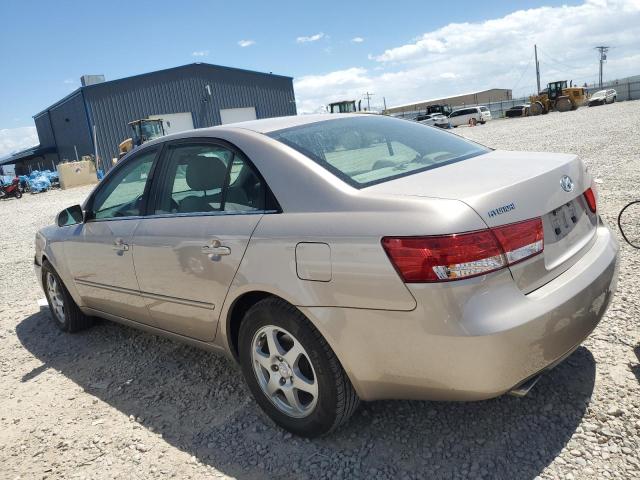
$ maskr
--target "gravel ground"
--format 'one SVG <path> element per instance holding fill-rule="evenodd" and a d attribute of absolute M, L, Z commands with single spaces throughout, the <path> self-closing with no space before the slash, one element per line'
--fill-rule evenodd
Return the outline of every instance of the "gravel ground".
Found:
<path fill-rule="evenodd" d="M 171 476 L 181 478 L 481 478 L 640 478 L 640 339 L 638 321 L 640 306 L 640 252 L 623 244 L 618 294 L 598 329 L 570 358 L 541 379 L 530 395 L 522 399 L 507 397 L 473 403 L 387 401 L 363 404 L 348 425 L 330 436 L 312 441 L 298 439 L 277 428 L 259 412 L 236 368 L 224 358 L 106 321 L 79 335 L 60 334 L 36 301 L 43 297 L 32 272 L 33 240 L 36 229 L 52 221 L 55 212 L 86 197 L 88 187 L 0 201 L 0 269 L 0 450 L 0 478 L 146 478 Z M 496 148 L 574 152 L 581 156 L 599 180 L 601 214 L 611 226 L 624 203 L 640 195 L 640 102 L 628 102 L 567 113 L 492 122 L 473 128 L 458 128 L 455 132 Z"/>

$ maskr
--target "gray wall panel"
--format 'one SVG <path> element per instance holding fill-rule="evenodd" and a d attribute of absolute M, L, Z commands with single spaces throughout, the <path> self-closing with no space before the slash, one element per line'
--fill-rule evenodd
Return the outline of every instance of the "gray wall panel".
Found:
<path fill-rule="evenodd" d="M 34 118 L 35 125 L 36 127 L 40 145 L 43 147 L 51 147 L 56 145 L 55 140 L 52 129 L 48 112 L 45 112 L 39 116 Z"/>
<path fill-rule="evenodd" d="M 100 158 L 109 160 L 117 155 L 117 144 L 130 135 L 127 123 L 136 119 L 168 113 L 192 112 L 195 128 L 203 128 L 220 124 L 220 109 L 255 106 L 257 118 L 264 118 L 296 114 L 292 78 L 201 64 L 195 64 L 182 67 L 90 86 L 84 89 L 91 121 L 97 125 L 98 150 Z M 211 97 L 206 90 L 207 83 L 211 88 Z"/>
<path fill-rule="evenodd" d="M 89 129 L 85 107 L 81 92 L 79 90 L 78 94 L 71 97 L 64 102 L 54 106 L 49 111 L 50 121 L 57 147 L 60 160 L 76 160 L 76 155 L 74 145 L 77 150 L 79 159 L 83 155 L 90 155 L 94 152 L 91 133 Z"/>

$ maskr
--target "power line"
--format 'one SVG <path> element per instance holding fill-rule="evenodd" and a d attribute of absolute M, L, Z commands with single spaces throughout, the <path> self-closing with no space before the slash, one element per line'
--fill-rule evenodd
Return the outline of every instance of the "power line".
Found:
<path fill-rule="evenodd" d="M 554 58 L 550 55 L 542 50 L 542 49 L 538 48 L 538 51 L 541 53 L 548 59 L 555 63 L 571 70 L 581 70 L 585 68 L 583 67 L 578 67 L 567 64 Z"/>
<path fill-rule="evenodd" d="M 527 63 L 522 71 L 520 76 L 514 87 L 513 86 L 512 90 L 515 90 L 519 85 L 528 69 L 531 64 L 532 59 L 531 57 L 528 63 Z"/>

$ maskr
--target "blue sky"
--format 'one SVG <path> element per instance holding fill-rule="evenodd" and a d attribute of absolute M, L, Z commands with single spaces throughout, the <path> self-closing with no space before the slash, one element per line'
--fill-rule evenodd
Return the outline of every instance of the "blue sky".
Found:
<path fill-rule="evenodd" d="M 574 14 L 566 9 L 583 8 L 585 26 L 594 32 L 592 22 L 601 22 L 599 12 L 612 9 L 600 0 L 574 1 L 469 1 L 443 2 L 405 1 L 387 2 L 326 0 L 322 2 L 266 1 L 225 2 L 212 0 L 135 2 L 47 1 L 6 0 L 0 4 L 3 28 L 0 32 L 0 130 L 6 137 L 33 125 L 31 116 L 78 87 L 81 74 L 105 74 L 107 80 L 198 61 L 294 76 L 300 111 L 314 111 L 336 96 L 359 95 L 368 89 L 375 92 L 374 102 L 381 103 L 383 95 L 391 104 L 488 87 L 519 88 L 523 93 L 536 81 L 531 62 L 532 44 L 539 35 L 548 73 L 558 69 L 560 74 L 594 80 L 598 63 L 590 43 L 602 40 L 621 25 L 604 22 L 590 40 L 574 29 L 570 48 L 559 47 L 550 35 L 544 12 Z M 609 0 L 619 9 L 633 8 L 627 32 L 638 33 L 637 0 Z M 528 38 L 520 45 L 513 45 L 510 28 L 522 31 Z M 0 156 L 15 144 L 3 145 L 0 134 Z M 508 49 L 514 60 L 506 61 L 501 49 Z M 136 15 L 134 5 L 139 5 L 140 15 Z"/>

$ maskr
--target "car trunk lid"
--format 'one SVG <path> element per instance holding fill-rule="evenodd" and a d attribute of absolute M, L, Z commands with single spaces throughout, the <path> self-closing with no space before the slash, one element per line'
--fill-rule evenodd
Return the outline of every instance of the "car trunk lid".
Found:
<path fill-rule="evenodd" d="M 591 185 L 591 178 L 583 164 L 576 155 L 548 153 L 493 151 L 486 154 L 424 172 L 404 177 L 367 188 L 367 192 L 387 194 L 432 197 L 461 200 L 473 208 L 490 228 L 538 217 L 542 218 L 544 230 L 544 250 L 542 254 L 510 267 L 515 281 L 523 291 L 529 292 L 543 285 L 564 271 L 579 259 L 593 241 L 598 218 L 589 208 L 583 194 Z"/>

